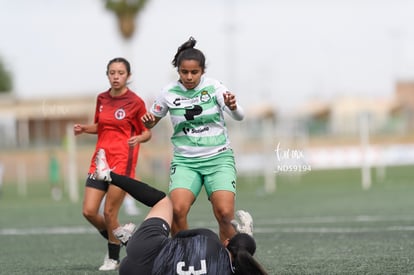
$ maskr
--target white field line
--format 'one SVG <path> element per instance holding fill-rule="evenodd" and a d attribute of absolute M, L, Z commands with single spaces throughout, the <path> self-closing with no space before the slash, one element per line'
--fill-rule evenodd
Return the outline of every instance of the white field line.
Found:
<path fill-rule="evenodd" d="M 316 233 L 320 234 L 327 233 L 343 233 L 341 234 L 352 233 L 379 232 L 408 231 L 414 231 L 414 216 L 357 216 L 353 217 L 312 217 L 296 218 L 274 219 L 259 219 L 254 221 L 254 233 Z M 70 226 L 66 227 L 50 227 L 28 228 L 0 228 L 0 236 L 23 235 L 42 235 L 51 234 L 55 235 L 64 234 L 88 234 L 97 233 L 97 230 L 91 226 Z M 205 221 L 201 222 L 193 222 L 191 227 L 206 227 L 213 230 L 217 229 L 213 226 L 211 221 Z M 353 227 L 335 226 L 343 223 L 351 223 Z M 377 222 L 391 222 L 395 225 L 378 225 Z M 411 225 L 406 225 L 407 222 L 412 222 Z M 306 224 L 312 224 L 312 226 L 306 226 Z M 329 227 L 323 226 L 329 224 Z"/>
<path fill-rule="evenodd" d="M 255 234 L 278 233 L 303 233 L 332 234 L 336 233 L 343 234 L 358 233 L 389 232 L 414 231 L 414 226 L 391 226 L 382 228 L 364 227 L 353 228 L 339 227 L 289 227 L 285 228 L 271 227 L 255 226 L 254 229 Z M 19 229 L 13 228 L 0 230 L 0 236 L 39 235 L 49 235 L 90 234 L 97 233 L 96 229 L 84 227 L 54 227 L 50 228 L 41 228 Z M 213 230 L 215 228 L 209 228 Z"/>
<path fill-rule="evenodd" d="M 410 222 L 410 221 L 414 223 L 414 216 L 371 216 L 361 215 L 359 216 L 349 216 L 315 217 L 286 218 L 264 219 L 255 219 L 255 223 L 262 224 L 272 225 L 295 224 L 313 224 L 317 223 L 324 224 L 347 223 L 364 223 L 387 222 Z"/>
<path fill-rule="evenodd" d="M 309 233 L 324 234 L 322 233 L 333 234 L 335 233 L 340 234 L 363 233 L 388 232 L 414 231 L 414 226 L 391 226 L 387 227 L 380 228 L 366 227 L 350 228 L 342 227 L 301 227 L 280 228 L 264 227 L 254 227 L 254 234 L 263 233 Z"/>
<path fill-rule="evenodd" d="M 81 226 L 74 226 L 72 227 L 58 227 L 36 228 L 28 228 L 22 229 L 12 228 L 4 229 L 0 229 L 0 236 L 3 235 L 44 235 L 48 234 L 48 235 L 52 234 L 54 235 L 65 234 L 63 235 L 72 234 L 86 234 L 95 233 L 98 231 L 97 230 L 90 226 L 89 227 Z"/>

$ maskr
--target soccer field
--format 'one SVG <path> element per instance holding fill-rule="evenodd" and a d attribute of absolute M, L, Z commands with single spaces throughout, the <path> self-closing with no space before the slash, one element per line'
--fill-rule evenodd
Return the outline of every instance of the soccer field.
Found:
<path fill-rule="evenodd" d="M 270 274 L 414 274 L 414 215 L 413 211 L 414 177 L 413 167 L 406 167 L 387 168 L 386 178 L 380 181 L 374 179 L 371 190 L 363 190 L 360 186 L 360 170 L 325 171 L 313 171 L 298 177 L 283 175 L 277 177 L 277 191 L 272 194 L 264 194 L 262 180 L 257 177 L 239 179 L 238 187 L 237 208 L 250 211 L 255 221 L 255 237 L 258 245 L 256 257 L 267 269 Z M 84 219 L 81 214 L 81 202 L 71 204 L 66 198 L 58 202 L 51 200 L 48 185 L 36 184 L 29 185 L 28 197 L 18 197 L 16 185 L 6 184 L 0 198 L 0 274 L 118 274 L 114 272 L 101 272 L 96 270 L 102 262 L 106 251 L 106 242 Z M 209 204 L 204 195 L 200 195 L 190 214 L 190 227 L 208 227 L 216 231 L 217 227 Z M 120 218 L 122 223 L 131 221 L 140 222 L 145 214 L 132 219 L 122 212 Z M 143 213 L 148 210 L 143 206 L 139 206 Z M 122 250 L 122 257 L 126 253 Z"/>

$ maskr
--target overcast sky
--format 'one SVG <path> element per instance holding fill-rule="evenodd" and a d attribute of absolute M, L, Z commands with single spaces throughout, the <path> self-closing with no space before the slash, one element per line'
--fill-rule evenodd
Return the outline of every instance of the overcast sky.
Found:
<path fill-rule="evenodd" d="M 137 20 L 137 31 L 132 40 L 126 41 L 119 35 L 114 15 L 106 10 L 102 0 L 0 0 L 0 55 L 7 68 L 13 73 L 16 96 L 24 98 L 40 98 L 95 95 L 109 87 L 105 74 L 106 64 L 112 57 L 125 56 L 131 61 L 133 73 L 131 87 L 149 103 L 165 84 L 178 77 L 170 63 L 178 46 L 192 35 L 198 40 L 197 47 L 205 53 L 207 60 L 207 75 L 219 79 L 231 90 L 237 94 L 243 106 L 271 103 L 279 110 L 288 110 L 298 106 L 306 100 L 318 98 L 329 100 L 338 96 L 392 97 L 396 78 L 414 79 L 414 1 L 408 0 L 169 0 L 150 0 L 144 11 Z"/>

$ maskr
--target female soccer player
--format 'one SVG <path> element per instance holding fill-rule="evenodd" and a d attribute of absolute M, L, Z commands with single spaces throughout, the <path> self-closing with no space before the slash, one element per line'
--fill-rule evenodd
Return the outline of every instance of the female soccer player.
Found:
<path fill-rule="evenodd" d="M 199 194 L 203 185 L 212 206 L 214 214 L 218 222 L 220 238 L 223 242 L 234 235 L 235 231 L 230 222 L 234 217 L 234 211 L 236 187 L 236 173 L 234 157 L 228 137 L 224 117 L 224 111 L 232 118 L 236 120 L 242 120 L 244 116 L 242 108 L 237 104 L 235 96 L 223 85 L 218 81 L 204 76 L 205 70 L 205 55 L 199 50 L 194 48 L 196 41 L 192 37 L 179 47 L 172 63 L 178 70 L 179 80 L 169 84 L 163 90 L 152 106 L 149 112 L 143 116 L 142 120 L 147 128 L 153 128 L 169 111 L 173 128 L 173 134 L 171 138 L 174 149 L 174 153 L 170 169 L 170 185 L 169 194 L 173 204 L 174 215 L 171 231 L 173 235 L 184 229 L 188 228 L 187 216 L 191 206 Z"/>
<path fill-rule="evenodd" d="M 109 61 L 106 74 L 111 85 L 110 89 L 98 95 L 96 105 L 94 124 L 88 125 L 74 124 L 74 131 L 75 135 L 86 133 L 98 135 L 95 152 L 92 158 L 85 189 L 83 205 L 83 215 L 108 241 L 108 254 L 99 270 L 116 270 L 119 264 L 120 242 L 112 233 L 115 228 L 119 227 L 118 213 L 126 193 L 122 189 L 103 181 L 96 180 L 91 176 L 95 169 L 95 159 L 97 148 L 105 148 L 107 160 L 116 173 L 134 178 L 140 144 L 147 141 L 151 138 L 151 132 L 143 125 L 141 118 L 146 112 L 145 102 L 126 86 L 131 73 L 130 63 L 125 58 L 115 58 Z M 106 193 L 104 216 L 99 213 L 100 205 Z"/>
<path fill-rule="evenodd" d="M 137 231 L 124 235 L 131 238 L 125 238 L 127 255 L 121 262 L 119 274 L 123 275 L 136 274 L 170 275 L 201 274 L 213 274 L 228 275 L 232 274 L 247 275 L 266 275 L 267 273 L 253 256 L 256 249 L 256 244 L 252 236 L 252 219 L 248 212 L 240 211 L 240 222 L 233 220 L 232 223 L 238 231 L 232 238 L 225 240 L 224 245 L 219 239 L 215 233 L 208 229 L 196 229 L 180 231 L 172 238 L 168 237 L 173 216 L 173 207 L 170 199 L 162 192 L 146 184 L 112 172 L 105 160 L 105 150 L 99 150 L 96 160 L 96 170 L 94 176 L 98 179 L 108 181 L 124 190 L 137 200 L 152 208 Z"/>

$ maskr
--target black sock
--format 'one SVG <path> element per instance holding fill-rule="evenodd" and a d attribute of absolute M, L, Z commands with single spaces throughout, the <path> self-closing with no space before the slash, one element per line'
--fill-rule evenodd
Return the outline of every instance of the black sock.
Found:
<path fill-rule="evenodd" d="M 165 193 L 159 190 L 154 188 L 143 182 L 124 176 L 111 172 L 111 177 L 112 179 L 111 184 L 115 185 L 119 187 L 128 193 L 138 201 L 150 207 L 154 206 L 157 202 L 164 198 L 166 195 Z"/>
<path fill-rule="evenodd" d="M 104 237 L 104 238 L 108 240 L 108 233 L 106 229 L 98 232 Z"/>
<path fill-rule="evenodd" d="M 121 246 L 120 244 L 116 244 L 110 243 L 108 241 L 108 257 L 111 259 L 119 261 L 120 250 Z"/>

